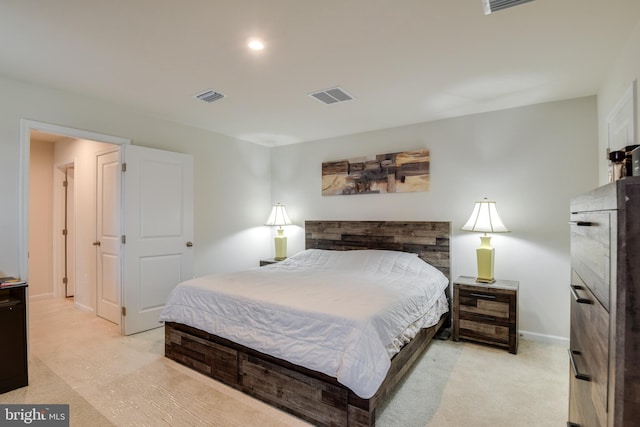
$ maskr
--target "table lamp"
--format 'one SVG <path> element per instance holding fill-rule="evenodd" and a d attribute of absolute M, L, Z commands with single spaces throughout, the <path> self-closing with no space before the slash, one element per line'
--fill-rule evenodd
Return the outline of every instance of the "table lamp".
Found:
<path fill-rule="evenodd" d="M 483 232 L 484 236 L 480 236 L 481 244 L 477 251 L 477 264 L 478 274 L 476 280 L 482 283 L 494 283 L 494 249 L 490 244 L 491 237 L 486 233 L 509 232 L 500 219 L 494 202 L 484 198 L 481 202 L 476 202 L 472 213 L 469 219 L 460 230 L 466 231 Z"/>
<path fill-rule="evenodd" d="M 282 226 L 292 224 L 285 210 L 285 206 L 280 203 L 273 205 L 271 212 L 265 224 L 271 226 L 280 226 L 275 237 L 275 260 L 282 260 L 286 259 L 287 238 L 284 236 Z"/>

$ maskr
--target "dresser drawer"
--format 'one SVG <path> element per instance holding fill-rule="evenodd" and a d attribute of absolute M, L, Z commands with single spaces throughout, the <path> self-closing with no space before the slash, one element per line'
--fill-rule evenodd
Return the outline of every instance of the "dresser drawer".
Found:
<path fill-rule="evenodd" d="M 496 325 L 496 324 L 473 321 L 462 318 L 459 320 L 460 336 L 464 338 L 468 338 L 496 344 L 502 344 L 507 345 L 509 342 L 509 327 Z"/>
<path fill-rule="evenodd" d="M 572 213 L 570 229 L 571 257 L 571 265 L 575 272 L 607 310 L 609 310 L 611 249 L 611 213 L 606 211 L 595 212 Z"/>
<path fill-rule="evenodd" d="M 608 356 L 609 334 L 609 314 L 577 274 L 573 270 L 571 289 L 572 298 L 571 303 L 571 323 L 569 356 L 571 365 L 569 418 L 573 422 L 582 426 L 590 425 L 605 426 L 607 417 Z"/>
<path fill-rule="evenodd" d="M 489 292 L 480 290 L 471 290 L 460 288 L 459 292 L 460 314 L 467 314 L 472 317 L 475 315 L 480 319 L 484 316 L 489 317 L 492 322 L 502 319 L 509 319 L 510 307 L 510 300 L 511 296 L 507 294 L 497 294 L 493 292 Z"/>

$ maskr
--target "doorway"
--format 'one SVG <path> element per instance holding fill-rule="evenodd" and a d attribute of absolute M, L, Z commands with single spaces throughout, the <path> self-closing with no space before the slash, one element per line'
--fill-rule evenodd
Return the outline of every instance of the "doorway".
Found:
<path fill-rule="evenodd" d="M 20 275 L 31 282 L 29 255 L 31 251 L 30 202 L 30 135 L 33 130 L 72 138 L 67 158 L 59 159 L 59 151 L 68 150 L 67 146 L 55 151 L 56 162 L 73 157 L 74 169 L 75 231 L 76 237 L 74 299 L 75 306 L 96 313 L 102 317 L 99 301 L 108 303 L 101 307 L 110 310 L 120 325 L 122 333 L 127 335 L 160 327 L 159 315 L 171 289 L 181 282 L 193 277 L 193 155 L 130 145 L 129 140 L 24 120 L 21 122 L 20 255 Z M 108 187 L 100 184 L 98 179 L 117 176 L 120 182 Z M 117 278 L 117 283 L 112 289 L 99 284 L 110 278 Z M 105 250 L 108 242 L 122 248 L 117 251 Z M 109 153 L 119 153 L 119 159 L 111 158 Z M 88 149 L 84 149 L 85 144 L 93 144 Z M 98 200 L 105 203 L 99 208 Z M 121 144 L 116 149 L 112 144 Z"/>
<path fill-rule="evenodd" d="M 77 241 L 85 241 L 88 234 L 95 235 L 95 152 L 106 147 L 114 149 L 114 145 L 128 144 L 130 140 L 26 120 L 21 122 L 21 166 L 22 170 L 20 229 L 20 274 L 30 282 L 30 297 L 35 299 L 55 297 L 63 298 L 68 297 L 80 310 L 96 312 L 95 251 L 86 250 L 76 245 Z M 48 160 L 48 179 L 43 171 L 43 150 L 47 153 L 44 158 Z M 38 222 L 49 224 L 49 229 L 35 227 Z M 46 252 L 36 250 L 38 245 L 51 248 Z M 48 209 L 41 209 L 43 205 Z"/>

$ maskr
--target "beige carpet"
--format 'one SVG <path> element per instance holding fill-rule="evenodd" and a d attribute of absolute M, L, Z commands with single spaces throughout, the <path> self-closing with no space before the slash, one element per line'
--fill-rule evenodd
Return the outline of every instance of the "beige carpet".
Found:
<path fill-rule="evenodd" d="M 29 403 L 38 404 L 69 403 L 71 426 L 297 426 L 308 425 L 302 421 L 194 372 L 163 357 L 163 329 L 158 329 L 127 337 L 120 336 L 118 327 L 92 315 L 75 309 L 69 300 L 43 300 L 30 302 L 30 386 L 0 395 L 0 403 Z M 568 366 L 564 347 L 522 340 L 519 354 L 514 356 L 505 351 L 471 343 L 435 341 L 378 419 L 378 426 L 428 427 L 491 426 L 557 426 L 566 423 L 568 383 Z M 427 381 L 430 372 L 434 372 L 439 381 Z"/>
<path fill-rule="evenodd" d="M 502 350 L 466 342 L 450 376 L 441 399 L 441 404 L 427 425 L 431 427 L 449 427 L 472 426 L 476 427 L 517 426 L 537 427 L 566 425 L 568 412 L 569 366 L 565 347 L 524 340 L 521 339 L 518 354 L 514 355 Z M 459 343 L 448 342 L 447 345 L 455 345 Z"/>
<path fill-rule="evenodd" d="M 382 407 L 376 421 L 378 425 L 389 426 L 423 427 L 434 415 L 440 406 L 444 391 L 459 357 L 465 346 L 461 344 L 448 341 L 433 341 L 427 350 L 405 378 L 393 395 Z"/>

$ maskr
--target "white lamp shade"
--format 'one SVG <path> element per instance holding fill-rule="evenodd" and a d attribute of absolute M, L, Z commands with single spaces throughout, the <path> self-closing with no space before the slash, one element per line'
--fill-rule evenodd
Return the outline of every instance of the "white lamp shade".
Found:
<path fill-rule="evenodd" d="M 265 225 L 274 226 L 290 225 L 292 223 L 286 212 L 284 205 L 278 203 L 273 206 L 271 212 L 265 224 Z"/>
<path fill-rule="evenodd" d="M 482 232 L 486 233 L 509 232 L 502 222 L 497 212 L 495 202 L 489 201 L 486 197 L 482 201 L 476 202 L 472 214 L 461 230 L 466 231 Z"/>

